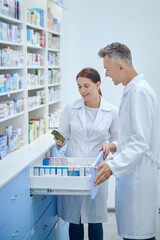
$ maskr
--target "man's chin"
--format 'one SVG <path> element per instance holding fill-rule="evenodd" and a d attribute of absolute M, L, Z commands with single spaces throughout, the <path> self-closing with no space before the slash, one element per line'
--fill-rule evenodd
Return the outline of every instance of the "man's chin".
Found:
<path fill-rule="evenodd" d="M 118 85 L 120 83 L 114 82 L 114 85 Z"/>

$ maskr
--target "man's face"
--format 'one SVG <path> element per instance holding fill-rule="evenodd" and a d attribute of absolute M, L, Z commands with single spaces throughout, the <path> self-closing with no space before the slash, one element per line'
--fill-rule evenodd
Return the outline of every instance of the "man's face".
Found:
<path fill-rule="evenodd" d="M 119 63 L 113 59 L 109 59 L 108 56 L 105 56 L 103 59 L 104 67 L 106 71 L 105 74 L 106 77 L 108 77 L 112 78 L 112 80 L 116 86 L 117 85 L 120 84 L 122 82 L 121 79 L 121 69 Z"/>

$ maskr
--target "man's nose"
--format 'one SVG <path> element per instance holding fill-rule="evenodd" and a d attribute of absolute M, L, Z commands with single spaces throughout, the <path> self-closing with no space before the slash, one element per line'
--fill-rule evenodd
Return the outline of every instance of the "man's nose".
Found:
<path fill-rule="evenodd" d="M 107 71 L 105 73 L 106 78 L 107 77 L 109 77 L 109 75 Z"/>

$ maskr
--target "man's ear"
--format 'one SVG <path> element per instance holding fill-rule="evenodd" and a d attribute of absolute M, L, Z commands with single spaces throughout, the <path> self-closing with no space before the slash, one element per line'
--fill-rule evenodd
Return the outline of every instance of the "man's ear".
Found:
<path fill-rule="evenodd" d="M 124 64 L 121 62 L 118 63 L 119 70 L 123 70 L 124 68 Z"/>

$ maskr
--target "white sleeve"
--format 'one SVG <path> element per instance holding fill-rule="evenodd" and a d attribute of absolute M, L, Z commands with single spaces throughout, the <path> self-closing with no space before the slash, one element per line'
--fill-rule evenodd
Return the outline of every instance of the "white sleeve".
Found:
<path fill-rule="evenodd" d="M 63 134 L 66 139 L 67 142 L 70 136 L 70 119 L 69 110 L 69 106 L 67 105 L 64 109 L 62 113 L 62 116 L 61 117 L 59 126 L 58 131 Z"/>

